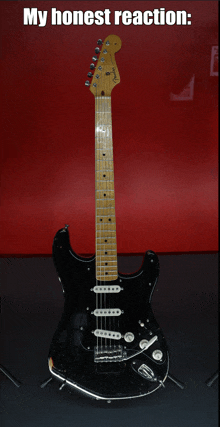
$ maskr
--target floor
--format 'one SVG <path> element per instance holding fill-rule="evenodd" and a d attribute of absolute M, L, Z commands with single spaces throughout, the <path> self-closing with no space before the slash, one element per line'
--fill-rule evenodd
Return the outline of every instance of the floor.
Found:
<path fill-rule="evenodd" d="M 7 427 L 71 426 L 75 423 L 79 426 L 122 427 L 134 426 L 145 427 L 218 427 L 218 380 L 209 388 L 205 382 L 218 368 L 218 321 L 217 314 L 218 254 L 189 254 L 185 255 L 160 255 L 160 276 L 153 295 L 152 305 L 156 318 L 164 333 L 169 347 L 170 359 L 170 373 L 186 385 L 183 390 L 170 381 L 165 381 L 165 387 L 148 396 L 131 401 L 107 403 L 88 399 L 74 392 L 70 393 L 67 389 L 59 390 L 59 384 L 53 380 L 44 388 L 39 387 L 45 378 L 49 378 L 47 358 L 50 341 L 62 314 L 63 300 L 62 292 L 51 257 L 1 258 L 2 308 L 1 322 L 2 326 L 2 342 L 1 363 L 22 385 L 17 388 L 4 374 L 0 372 L 1 386 L 2 426 Z M 119 261 L 119 269 L 123 272 L 135 271 L 141 264 L 143 258 L 138 256 L 124 257 L 120 256 Z"/>

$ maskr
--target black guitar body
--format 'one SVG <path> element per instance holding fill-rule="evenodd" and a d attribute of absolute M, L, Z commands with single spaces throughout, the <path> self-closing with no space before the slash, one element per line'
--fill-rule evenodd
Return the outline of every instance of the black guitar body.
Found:
<path fill-rule="evenodd" d="M 163 386 L 168 374 L 169 357 L 165 340 L 162 332 L 153 314 L 151 307 L 151 298 L 159 273 L 159 263 L 156 254 L 151 251 L 146 252 L 143 263 L 139 271 L 132 274 L 120 274 L 116 281 L 105 282 L 104 286 L 109 289 L 113 286 L 119 286 L 120 292 L 106 293 L 106 307 L 116 308 L 120 307 L 121 315 L 110 320 L 107 317 L 107 322 L 111 321 L 111 330 L 121 333 L 121 338 L 116 340 L 97 337 L 94 333 L 97 327 L 94 312 L 96 308 L 96 298 L 101 296 L 94 292 L 94 286 L 103 285 L 95 280 L 95 256 L 88 258 L 83 258 L 75 254 L 70 245 L 68 229 L 64 228 L 58 231 L 53 241 L 53 258 L 63 289 L 65 299 L 63 315 L 52 340 L 49 352 L 49 368 L 53 376 L 73 388 L 93 398 L 108 400 L 115 400 L 141 397 L 153 392 Z M 105 325 L 103 320 L 103 330 L 109 330 L 109 324 Z M 149 346 L 145 351 L 144 347 L 148 341 Z"/>

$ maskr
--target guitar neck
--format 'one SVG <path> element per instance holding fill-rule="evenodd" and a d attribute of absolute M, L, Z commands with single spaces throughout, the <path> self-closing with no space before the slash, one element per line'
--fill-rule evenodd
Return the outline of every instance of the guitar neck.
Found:
<path fill-rule="evenodd" d="M 117 257 L 116 228 L 115 205 L 114 180 L 113 148 L 112 133 L 111 102 L 111 96 L 97 96 L 95 99 L 95 187 L 96 217 L 96 279 L 100 281 L 109 281 L 116 280 L 118 276 Z"/>

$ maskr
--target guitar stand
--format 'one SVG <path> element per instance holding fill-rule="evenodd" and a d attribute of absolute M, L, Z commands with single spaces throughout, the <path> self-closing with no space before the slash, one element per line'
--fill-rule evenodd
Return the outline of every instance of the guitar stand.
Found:
<path fill-rule="evenodd" d="M 170 374 L 168 374 L 167 378 L 174 383 L 180 388 L 183 390 L 185 387 L 184 383 L 183 383 L 176 378 Z"/>
<path fill-rule="evenodd" d="M 213 384 L 217 379 L 219 375 L 218 369 L 210 378 L 205 381 L 206 385 L 209 387 L 211 387 Z"/>
<path fill-rule="evenodd" d="M 0 366 L 0 370 L 3 374 L 9 378 L 11 382 L 13 382 L 16 387 L 20 387 L 21 385 L 21 383 L 16 379 L 11 374 L 6 368 L 1 365 Z"/>
<path fill-rule="evenodd" d="M 40 385 L 41 388 L 45 388 L 48 384 L 49 382 L 53 380 L 53 377 L 52 376 L 43 381 Z"/>

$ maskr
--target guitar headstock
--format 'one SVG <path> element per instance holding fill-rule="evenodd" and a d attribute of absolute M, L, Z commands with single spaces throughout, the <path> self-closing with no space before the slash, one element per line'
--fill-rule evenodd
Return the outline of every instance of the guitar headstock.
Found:
<path fill-rule="evenodd" d="M 121 47 L 121 40 L 118 36 L 114 35 L 109 35 L 103 43 L 101 51 L 97 48 L 95 49 L 95 53 L 99 53 L 99 59 L 96 55 L 92 59 L 97 62 L 96 66 L 93 64 L 90 65 L 90 69 L 94 71 L 94 75 L 90 72 L 88 73 L 88 77 L 92 77 L 91 85 L 89 81 L 86 81 L 86 86 L 90 86 L 90 90 L 94 96 L 110 96 L 112 90 L 120 81 L 120 77 L 115 59 L 115 54 Z M 98 43 L 100 46 L 103 42 L 99 39 Z"/>

